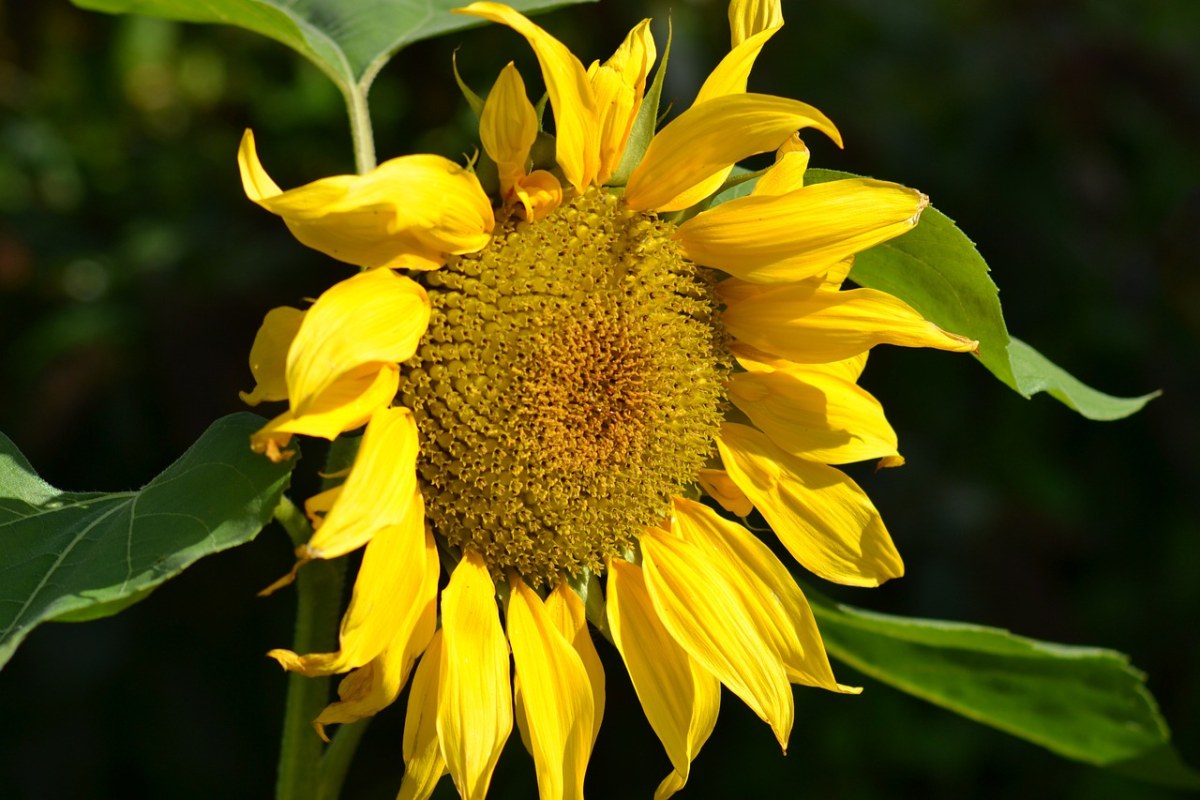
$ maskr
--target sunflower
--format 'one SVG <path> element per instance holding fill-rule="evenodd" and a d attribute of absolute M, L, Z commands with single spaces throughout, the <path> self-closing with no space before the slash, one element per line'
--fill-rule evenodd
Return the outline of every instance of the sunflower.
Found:
<path fill-rule="evenodd" d="M 604 675 L 588 624 L 614 645 L 673 768 L 655 795 L 665 798 L 686 785 L 691 762 L 715 727 L 722 684 L 764 720 L 785 749 L 793 722 L 792 683 L 855 693 L 835 680 L 809 605 L 771 546 L 738 521 L 757 511 L 798 564 L 832 582 L 869 587 L 902 574 L 903 564 L 876 509 L 858 485 L 833 465 L 877 459 L 882 467 L 904 463 L 879 402 L 856 384 L 871 346 L 882 343 L 970 352 L 976 343 L 942 330 L 895 297 L 868 289 L 841 289 L 854 254 L 913 228 L 928 198 L 892 182 L 852 179 L 805 185 L 808 152 L 796 132 L 812 127 L 840 144 L 839 132 L 821 112 L 799 101 L 745 92 L 753 60 L 783 24 L 778 0 L 732 0 L 732 46 L 686 111 L 653 132 L 662 68 L 649 80 L 657 54 L 648 19 L 636 25 L 609 60 L 586 67 L 550 34 L 504 4 L 477 2 L 458 11 L 505 25 L 528 40 L 539 63 L 555 124 L 550 137 L 511 62 L 477 106 L 483 155 L 468 167 L 431 154 L 395 158 L 364 175 L 332 177 L 282 192 L 261 166 L 249 131 L 238 157 L 247 195 L 283 220 L 301 242 L 363 270 L 331 287 L 306 309 L 276 308 L 267 315 L 250 352 L 256 386 L 246 402 L 287 400 L 289 407 L 252 436 L 251 447 L 278 461 L 296 434 L 330 439 L 365 426 L 353 464 L 341 483 L 305 502 L 316 533 L 298 552 L 298 564 L 365 549 L 335 653 L 270 652 L 287 669 L 314 676 L 348 672 L 317 728 L 371 716 L 393 702 L 412 676 L 404 733 L 402 797 L 427 797 L 447 771 L 463 798 L 483 797 L 514 721 L 535 763 L 541 798 L 579 797 L 605 705 Z M 744 197 L 710 204 L 740 160 L 773 151 L 776 159 Z"/>

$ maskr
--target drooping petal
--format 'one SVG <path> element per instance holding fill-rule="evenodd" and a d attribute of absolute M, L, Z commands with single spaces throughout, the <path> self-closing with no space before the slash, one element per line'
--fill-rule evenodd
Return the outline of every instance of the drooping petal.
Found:
<path fill-rule="evenodd" d="M 247 129 L 238 152 L 244 191 L 253 202 L 282 218 L 298 241 L 344 262 L 364 267 L 431 269 L 443 265 L 447 255 L 476 252 L 487 245 L 495 222 L 490 203 L 474 174 L 439 155 L 414 155 L 388 160 L 366 174 L 328 177 L 288 191 L 281 191 L 259 163 L 252 132 Z"/>
<path fill-rule="evenodd" d="M 635 210 L 673 211 L 687 206 L 678 206 L 670 201 L 721 170 L 751 155 L 775 150 L 799 128 L 816 127 L 840 145 L 840 135 L 832 122 L 816 109 L 798 101 L 765 95 L 748 93 L 721 96 L 691 107 L 661 130 L 654 138 L 641 162 L 631 175 L 625 196 L 626 203 Z"/>
<path fill-rule="evenodd" d="M 266 315 L 257 333 L 249 354 L 249 365 L 256 384 L 251 392 L 238 392 L 241 400 L 252 407 L 264 401 L 280 401 L 288 398 L 285 370 L 287 352 L 298 331 L 305 314 L 302 310 L 285 306 L 271 309 Z"/>
<path fill-rule="evenodd" d="M 842 464 L 873 459 L 892 458 L 899 455 L 896 434 L 886 419 L 882 406 L 869 392 L 837 375 L 838 369 L 825 369 L 826 365 L 793 365 L 789 371 L 768 371 L 737 373 L 727 383 L 728 398 L 761 430 L 776 444 L 793 455 L 827 464 Z"/>
<path fill-rule="evenodd" d="M 537 137 L 538 125 L 536 113 L 526 94 L 525 85 L 513 62 L 509 62 L 501 72 L 486 100 L 481 114 L 479 131 L 484 150 L 497 165 L 503 197 L 507 203 L 516 197 L 509 197 L 514 184 L 526 174 L 526 167 L 532 146 Z"/>
<path fill-rule="evenodd" d="M 578 595 L 564 583 L 560 583 L 546 598 L 545 609 L 552 622 L 574 648 L 579 655 L 587 673 L 593 698 L 593 727 L 589 749 L 594 745 L 602 720 L 606 701 L 605 678 L 602 664 L 588 629 L 584 606 Z"/>
<path fill-rule="evenodd" d="M 741 342 L 798 363 L 822 363 L 842 360 L 862 353 L 879 344 L 934 348 L 958 352 L 972 352 L 979 346 L 976 341 L 943 330 L 894 296 L 872 289 L 837 291 L 802 283 L 759 287 L 744 284 L 727 286 L 723 283 L 717 292 L 728 305 L 722 319 L 726 329 Z"/>
<path fill-rule="evenodd" d="M 731 32 L 731 49 L 736 47 L 750 37 L 761 31 L 783 25 L 783 19 L 780 0 L 731 0 L 728 9 L 728 15 Z"/>
<path fill-rule="evenodd" d="M 595 99 L 584 67 L 568 48 L 544 30 L 513 9 L 495 2 L 475 2 L 454 12 L 476 16 L 510 27 L 528 41 L 538 60 L 554 113 L 556 132 L 556 158 L 568 181 L 581 194 L 597 175 L 599 165 Z"/>
<path fill-rule="evenodd" d="M 753 510 L 753 505 L 746 496 L 736 485 L 724 470 L 708 469 L 700 469 L 697 475 L 697 481 L 705 492 L 714 499 L 727 511 L 739 517 L 747 517 Z"/>
<path fill-rule="evenodd" d="M 329 492 L 316 495 L 305 504 L 316 530 L 311 540 L 300 548 L 302 557 L 309 559 L 338 557 L 362 546 L 382 527 L 398 524 L 410 514 L 416 485 L 416 462 L 418 450 L 417 426 L 412 414 L 407 408 L 389 408 L 376 412 L 367 427 L 350 471 L 324 517 L 318 515 Z"/>
<path fill-rule="evenodd" d="M 849 179 L 806 186 L 781 195 L 758 194 L 732 200 L 697 216 L 681 225 L 677 234 L 689 258 L 704 265 L 720 269 L 743 280 L 764 283 L 791 282 L 819 274 L 839 260 L 911 230 L 929 199 L 920 193 L 897 184 L 865 179 Z"/>
<path fill-rule="evenodd" d="M 393 703 L 406 683 L 413 665 L 429 644 L 436 627 L 436 596 L 439 568 L 436 546 L 431 533 L 426 531 L 425 540 L 426 562 L 422 586 L 412 604 L 407 607 L 405 619 L 396 626 L 392 639 L 376 658 L 346 676 L 338 686 L 339 700 L 327 706 L 313 722 L 324 739 L 324 725 L 351 723 L 375 714 Z M 406 601 L 397 597 L 393 602 L 403 606 Z"/>
<path fill-rule="evenodd" d="M 771 526 L 772 530 L 797 561 L 816 575 L 831 581 L 848 585 L 875 586 L 904 573 L 903 563 L 877 510 L 858 484 L 834 468 L 790 456 L 758 431 L 744 425 L 724 423 L 716 442 L 727 472 Z"/>
<path fill-rule="evenodd" d="M 464 800 L 480 800 L 485 796 L 498 759 L 512 728 L 512 700 L 507 642 L 498 617 L 494 584 L 486 565 L 478 554 L 468 551 L 456 567 L 442 596 L 443 651 L 440 670 L 437 727 L 441 751 L 458 792 Z"/>
<path fill-rule="evenodd" d="M 549 617 L 540 598 L 514 573 L 509 579 L 508 634 L 517 675 L 524 686 L 534 688 L 523 693 L 522 702 L 530 735 L 530 743 L 537 773 L 540 798 L 582 798 L 584 776 L 590 751 L 594 716 L 593 696 L 588 675 L 580 656 Z"/>
<path fill-rule="evenodd" d="M 657 53 L 650 29 L 650 20 L 646 19 L 633 28 L 611 58 L 602 65 L 594 65 L 588 72 L 595 98 L 598 119 L 599 165 L 596 182 L 601 185 L 607 182 L 620 162 L 634 121 L 640 109 L 645 89 L 647 76 L 655 61 Z"/>
<path fill-rule="evenodd" d="M 332 674 L 363 666 L 379 655 L 395 638 L 398 631 L 407 629 L 411 637 L 428 605 L 430 583 L 426 575 L 429 564 L 423 508 L 419 492 L 413 487 L 406 516 L 401 523 L 380 528 L 366 547 L 349 606 L 343 618 L 339 635 L 339 650 L 335 652 L 299 655 L 287 650 L 272 650 L 268 655 L 276 659 L 285 669 L 311 676 Z"/>
<path fill-rule="evenodd" d="M 697 664 L 672 637 L 657 616 L 646 588 L 641 568 L 615 558 L 608 563 L 606 616 L 613 641 L 621 655 L 647 719 L 663 745 L 674 768 L 655 794 L 656 800 L 668 797 L 687 782 L 691 763 L 713 730 L 719 710 L 720 685 L 717 679 Z"/>
<path fill-rule="evenodd" d="M 433 792 L 441 777 L 448 772 L 441 753 L 437 730 L 437 718 L 439 695 L 439 679 L 442 651 L 442 633 L 439 629 L 434 635 L 421 659 L 414 676 L 406 712 L 402 751 L 405 764 L 405 772 L 397 800 L 426 800 Z"/>
<path fill-rule="evenodd" d="M 742 526 L 722 518 L 706 506 L 686 499 L 674 498 L 674 505 L 677 527 L 684 539 L 702 548 L 712 559 L 729 565 L 741 573 L 745 585 L 763 597 L 764 602 L 776 612 L 767 616 L 764 634 L 769 634 L 779 653 L 791 682 L 817 686 L 835 691 L 846 690 L 834 678 L 812 611 L 795 581 L 767 546 Z"/>
<path fill-rule="evenodd" d="M 308 310 L 288 353 L 287 378 L 291 411 L 298 417 L 304 415 L 337 382 L 360 367 L 372 365 L 394 365 L 412 356 L 427 326 L 430 314 L 430 302 L 424 289 L 416 282 L 387 270 L 371 270 L 359 273 L 328 288 Z"/>
<path fill-rule="evenodd" d="M 757 597 L 727 565 L 706 559 L 703 552 L 692 543 L 651 528 L 640 537 L 645 582 L 654 607 L 665 628 L 686 651 L 768 723 L 785 752 L 793 721 L 793 699 L 781 659 L 767 631 L 774 627 L 765 598 Z"/>

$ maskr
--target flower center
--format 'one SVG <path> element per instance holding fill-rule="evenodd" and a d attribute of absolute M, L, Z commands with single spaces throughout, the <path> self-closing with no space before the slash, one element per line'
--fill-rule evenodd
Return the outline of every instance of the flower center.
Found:
<path fill-rule="evenodd" d="M 667 515 L 671 496 L 679 494 L 708 459 L 723 410 L 724 384 L 730 361 L 708 273 L 685 260 L 671 237 L 673 226 L 651 215 L 627 211 L 610 194 L 592 190 L 535 223 L 501 218 L 491 244 L 479 253 L 451 259 L 444 268 L 422 275 L 432 303 L 432 321 L 417 353 L 405 366 L 400 398 L 415 414 L 421 436 L 418 472 L 430 525 L 452 548 L 479 551 L 498 578 L 511 568 L 533 584 L 554 583 L 559 574 L 601 569 L 605 558 L 630 548 L 640 531 Z"/>

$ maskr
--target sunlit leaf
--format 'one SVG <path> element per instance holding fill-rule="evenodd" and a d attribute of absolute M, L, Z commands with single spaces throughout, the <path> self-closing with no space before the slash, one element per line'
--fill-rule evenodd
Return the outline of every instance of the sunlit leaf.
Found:
<path fill-rule="evenodd" d="M 313 61 L 347 93 L 353 87 L 367 88 L 377 73 L 397 51 L 412 43 L 460 29 L 484 24 L 480 18 L 451 14 L 449 10 L 469 4 L 464 0 L 283 0 L 71 0 L 81 8 L 110 13 L 131 13 L 190 22 L 231 24 L 250 30 L 282 42 Z M 581 0 L 510 0 L 509 5 L 527 14 L 585 1 Z"/>
<path fill-rule="evenodd" d="M 77 493 L 60 491 L 41 480 L 14 444 L 0 433 L 0 667 L 5 663 L 34 626 L 47 621 L 83 621 L 113 614 L 148 595 L 151 590 L 202 557 L 252 540 L 268 520 L 289 480 L 293 461 L 277 465 L 249 450 L 248 436 L 265 422 L 261 417 L 243 412 L 216 421 L 184 455 L 139 491 L 112 493 Z"/>
<path fill-rule="evenodd" d="M 837 604 L 806 587 L 806 592 L 830 655 L 877 680 L 969 718 L 1030 741 L 1068 758 L 1108 768 L 1135 778 L 1175 786 L 1200 788 L 1200 776 L 1183 764 L 1169 744 L 1170 732 L 1144 682 L 1144 675 L 1130 665 L 1127 656 L 1111 650 L 1054 644 L 1017 636 L 1003 630 L 968 624 L 884 615 Z"/>

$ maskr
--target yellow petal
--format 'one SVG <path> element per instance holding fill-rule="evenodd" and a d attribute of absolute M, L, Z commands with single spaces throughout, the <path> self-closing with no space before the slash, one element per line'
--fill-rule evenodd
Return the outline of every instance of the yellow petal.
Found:
<path fill-rule="evenodd" d="M 478 554 L 467 552 L 454 571 L 442 596 L 443 652 L 440 671 L 437 728 L 441 751 L 459 794 L 465 800 L 481 800 L 485 796 L 498 759 L 512 728 L 512 699 L 509 672 L 508 645 L 498 617 L 494 585 L 486 565 Z"/>
<path fill-rule="evenodd" d="M 731 47 L 735 47 L 758 32 L 783 25 L 783 19 L 780 0 L 731 0 L 728 10 L 728 14 L 731 32 Z"/>
<path fill-rule="evenodd" d="M 808 167 L 810 154 L 808 148 L 799 138 L 798 134 L 794 134 L 776 153 L 776 163 L 757 180 L 752 191 L 752 196 L 769 196 L 786 194 L 804 186 L 804 175 Z"/>
<path fill-rule="evenodd" d="M 315 516 L 328 493 L 322 493 L 306 503 L 306 509 L 316 520 L 316 531 L 308 543 L 300 548 L 304 557 L 309 559 L 338 557 L 363 545 L 382 527 L 399 524 L 410 517 L 412 504 L 421 502 L 416 489 L 416 461 L 418 449 L 417 427 L 412 413 L 406 408 L 390 408 L 377 412 L 367 427 L 353 465 L 327 513 L 322 518 Z"/>
<path fill-rule="evenodd" d="M 517 198 L 523 205 L 526 219 L 532 222 L 542 219 L 559 206 L 563 199 L 563 190 L 557 178 L 546 170 L 536 170 L 517 180 L 514 185 L 513 190 Z"/>
<path fill-rule="evenodd" d="M 548 616 L 559 631 L 572 645 L 580 657 L 587 673 L 591 688 L 594 713 L 590 747 L 594 746 L 602 720 L 606 699 L 604 671 L 587 626 L 584 606 L 578 595 L 564 583 L 560 583 L 546 598 L 545 607 Z"/>
<path fill-rule="evenodd" d="M 904 573 L 903 563 L 877 510 L 859 486 L 837 469 L 791 456 L 770 442 L 763 433 L 743 425 L 724 423 L 717 444 L 726 470 L 771 526 L 772 530 L 797 561 L 816 575 L 836 583 L 873 587 Z"/>
<path fill-rule="evenodd" d="M 427 576 L 429 539 L 425 531 L 423 508 L 419 494 L 414 487 L 404 522 L 379 529 L 365 550 L 348 609 L 343 618 L 339 635 L 340 648 L 337 652 L 299 655 L 286 650 L 273 650 L 268 654 L 289 671 L 297 671 L 310 676 L 331 674 L 362 666 L 378 656 L 401 631 L 406 630 L 412 635 L 428 605 L 431 582 Z"/>
<path fill-rule="evenodd" d="M 650 20 L 646 19 L 633 28 L 609 60 L 588 71 L 595 99 L 598 117 L 599 165 L 596 181 L 600 185 L 606 183 L 620 162 L 634 121 L 641 107 L 648 73 L 653 66 L 657 54 L 650 28 Z"/>
<path fill-rule="evenodd" d="M 791 682 L 817 686 L 835 691 L 844 691 L 834 678 L 812 611 L 792 576 L 766 545 L 742 526 L 722 518 L 706 506 L 686 499 L 674 498 L 674 505 L 677 527 L 684 539 L 702 548 L 709 558 L 728 565 L 740 573 L 745 586 L 759 594 L 772 613 L 767 616 L 763 632 L 770 637 L 780 655 Z"/>
<path fill-rule="evenodd" d="M 255 203 L 282 218 L 298 241 L 342 261 L 364 267 L 430 269 L 443 265 L 447 255 L 475 252 L 486 246 L 495 223 L 490 203 L 474 174 L 438 155 L 414 155 L 388 160 L 365 175 L 344 175 L 325 178 L 285 192 L 272 181 L 259 162 L 252 132 L 247 130 L 238 153 L 245 194 Z"/>
<path fill-rule="evenodd" d="M 433 792 L 439 780 L 447 771 L 441 754 L 437 731 L 437 715 L 439 696 L 439 678 L 442 650 L 442 631 L 434 634 L 415 672 L 407 706 L 403 739 L 404 776 L 397 800 L 426 800 Z"/>
<path fill-rule="evenodd" d="M 842 464 L 898 456 L 896 434 L 886 419 L 881 405 L 869 392 L 836 374 L 840 369 L 826 369 L 826 365 L 793 365 L 789 371 L 744 372 L 732 376 L 727 385 L 728 397 L 762 431 L 778 446 L 795 456 L 828 464 Z"/>
<path fill-rule="evenodd" d="M 811 368 L 818 367 L 827 374 L 849 382 L 856 382 L 863 372 L 869 355 L 869 351 L 842 360 L 829 362 L 818 365 L 799 364 L 767 353 L 744 343 L 735 342 L 731 344 L 730 349 L 740 366 L 749 372 L 780 372 L 788 374 L 796 373 L 799 378 Z"/>
<path fill-rule="evenodd" d="M 567 47 L 518 12 L 502 4 L 491 2 L 475 2 L 454 12 L 477 16 L 509 27 L 526 39 L 537 57 L 554 113 L 556 130 L 556 159 L 568 181 L 580 194 L 591 184 L 598 170 L 598 137 L 596 127 L 596 108 L 591 86 L 583 66 Z"/>
<path fill-rule="evenodd" d="M 654 138 L 641 162 L 630 178 L 625 196 L 626 203 L 635 210 L 671 211 L 686 207 L 671 203 L 672 199 L 721 170 L 751 155 L 775 150 L 799 128 L 814 127 L 824 132 L 840 145 L 840 136 L 830 120 L 813 107 L 798 101 L 758 94 L 734 94 L 715 98 L 690 108 L 662 129 Z"/>
<path fill-rule="evenodd" d="M 641 568 L 614 558 L 608 565 L 606 613 L 610 631 L 647 718 L 664 747 L 674 768 L 655 794 L 656 800 L 666 797 L 686 784 L 691 763 L 713 730 L 719 709 L 720 685 L 716 678 L 699 666 L 665 629 L 653 607 L 645 585 Z"/>
<path fill-rule="evenodd" d="M 745 495 L 736 485 L 724 470 L 708 469 L 700 469 L 697 475 L 697 481 L 705 492 L 714 499 L 726 510 L 739 517 L 747 517 L 753 510 L 753 505 Z"/>
<path fill-rule="evenodd" d="M 404 620 L 396 626 L 390 641 L 376 658 L 346 676 L 338 686 L 339 701 L 329 704 L 313 722 L 324 739 L 325 725 L 351 723 L 374 714 L 393 703 L 406 683 L 413 665 L 429 644 L 436 627 L 436 595 L 439 567 L 436 546 L 430 532 L 425 533 L 426 561 L 422 585 L 406 612 Z"/>
<path fill-rule="evenodd" d="M 958 352 L 971 352 L 978 348 L 977 342 L 943 330 L 891 295 L 872 289 L 836 291 L 800 284 L 763 287 L 734 286 L 737 296 L 727 293 L 723 283 L 717 292 L 728 305 L 722 317 L 726 329 L 741 342 L 798 363 L 820 363 L 843 360 L 862 353 L 879 344 L 934 348 Z"/>
<path fill-rule="evenodd" d="M 394 364 L 367 364 L 345 373 L 306 406 L 306 410 L 300 415 L 289 410 L 276 417 L 251 437 L 251 448 L 256 452 L 264 452 L 275 461 L 291 453 L 281 453 L 279 448 L 286 446 L 293 433 L 317 436 L 332 440 L 341 433 L 358 428 L 368 421 L 374 413 L 386 407 L 395 397 L 399 384 L 399 367 Z"/>
<path fill-rule="evenodd" d="M 375 365 L 394 365 L 412 356 L 429 320 L 430 302 L 424 289 L 418 284 L 389 270 L 380 269 L 359 273 L 326 289 L 307 312 L 287 356 L 287 378 L 291 411 L 298 417 L 304 415 L 337 382 L 360 367 Z"/>
<path fill-rule="evenodd" d="M 534 687 L 523 694 L 523 706 L 526 716 L 541 798 L 583 798 L 583 784 L 591 743 L 594 715 L 593 697 L 588 675 L 580 656 L 546 613 L 542 600 L 514 573 L 509 580 L 510 590 L 507 621 L 516 673 L 523 686 Z"/>
<path fill-rule="evenodd" d="M 816 275 L 844 258 L 913 229 L 928 200 L 920 192 L 895 184 L 865 179 L 850 179 L 806 186 L 781 195 L 758 194 L 732 200 L 695 217 L 679 227 L 678 236 L 689 258 L 699 263 L 720 269 L 741 279 L 761 283 L 791 282 Z"/>
<path fill-rule="evenodd" d="M 251 393 L 240 392 L 239 396 L 247 405 L 255 406 L 264 401 L 280 401 L 288 398 L 285 370 L 287 352 L 301 324 L 305 312 L 298 309 L 284 306 L 271 309 L 266 315 L 257 333 L 249 355 L 249 366 L 257 385 Z"/>
<path fill-rule="evenodd" d="M 480 135 L 482 144 L 489 157 L 496 162 L 499 173 L 502 195 L 507 203 L 514 183 L 525 175 L 530 151 L 539 131 L 536 113 L 527 97 L 524 83 L 513 63 L 509 62 L 501 72 L 485 102 L 480 119 Z"/>
<path fill-rule="evenodd" d="M 649 528 L 641 537 L 644 577 L 652 603 L 665 628 L 684 649 L 769 724 L 785 752 L 793 720 L 793 699 L 782 661 L 769 636 L 771 609 L 726 564 L 710 561 L 696 545 L 661 531 Z"/>

